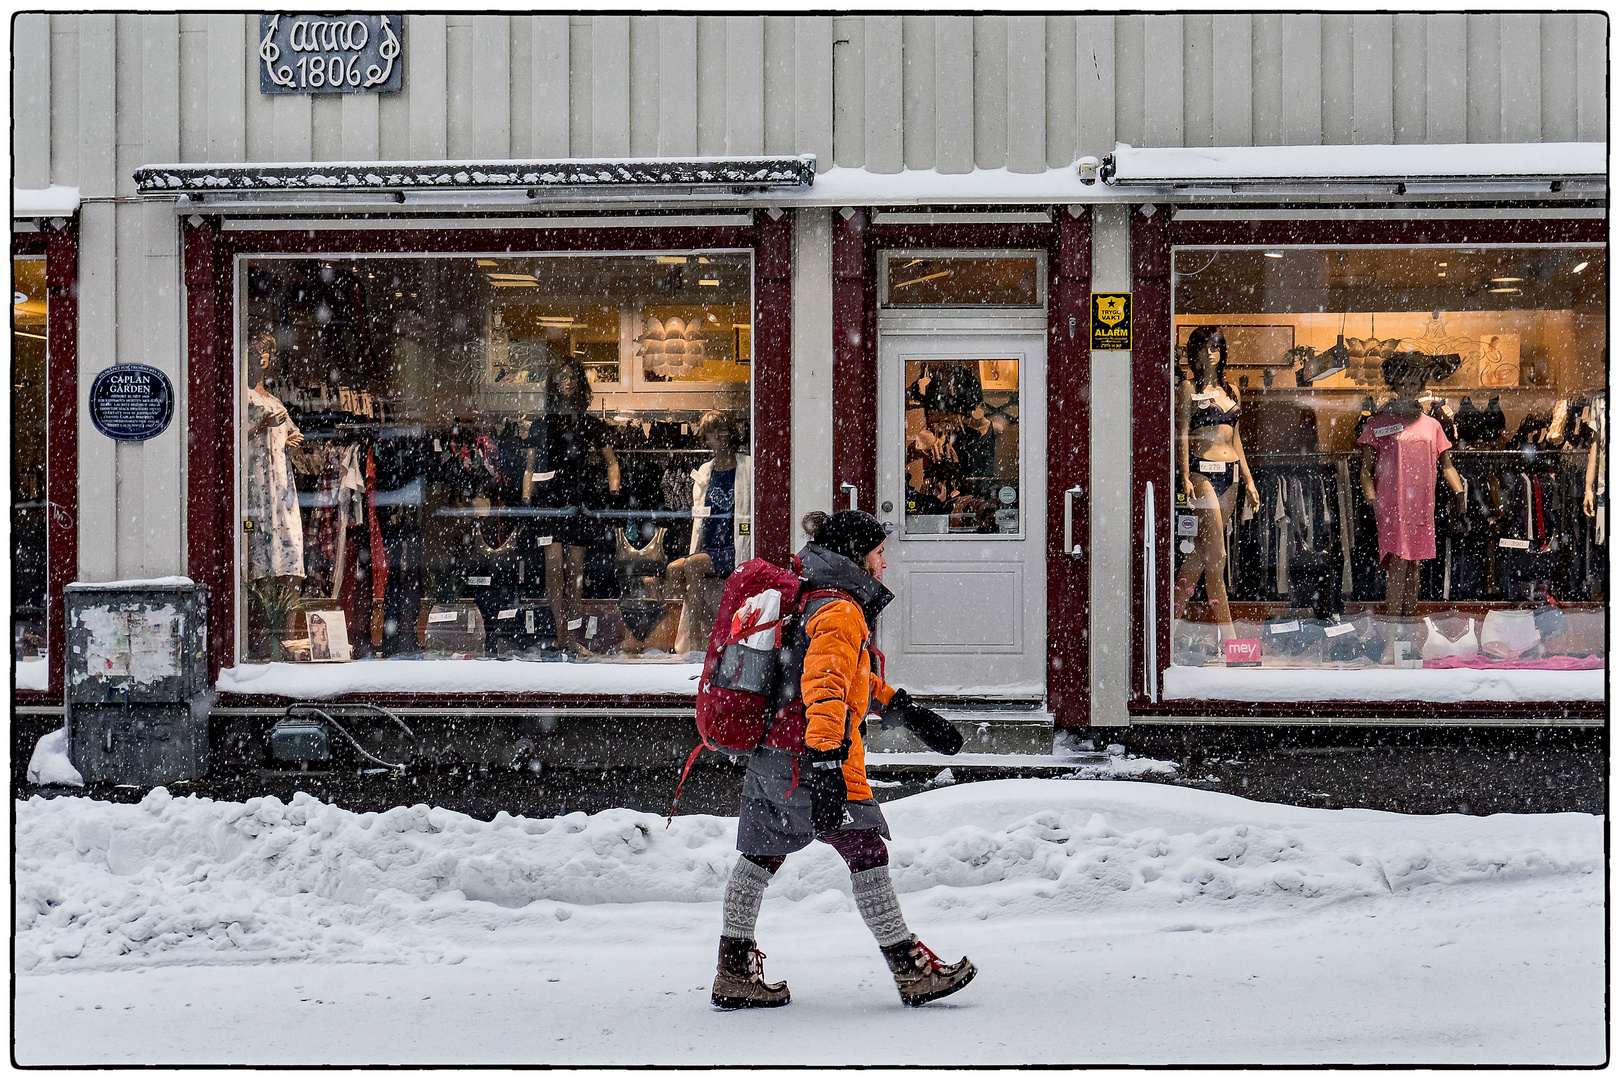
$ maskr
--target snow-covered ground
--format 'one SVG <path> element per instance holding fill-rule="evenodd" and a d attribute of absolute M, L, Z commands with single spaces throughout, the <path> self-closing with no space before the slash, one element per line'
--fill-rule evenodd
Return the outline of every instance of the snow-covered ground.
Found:
<path fill-rule="evenodd" d="M 1458 1063 L 1599 1064 L 1605 1057 L 1604 821 L 1591 815 L 1419 816 L 1293 808 L 1167 785 L 1104 780 L 1011 780 L 944 787 L 888 804 L 894 876 L 910 926 L 948 960 L 966 951 L 981 969 L 971 987 L 920 1010 L 904 1010 L 849 896 L 847 871 L 824 844 L 792 856 L 769 888 L 758 931 L 769 977 L 789 980 L 794 999 L 786 1009 L 720 1014 L 708 1005 L 723 888 L 733 859 L 734 818 L 663 818 L 629 810 L 485 822 L 425 805 L 357 815 L 306 797 L 226 803 L 153 791 L 139 806 L 39 796 L 16 804 L 14 1058 L 21 1064 L 597 1064 Z"/>

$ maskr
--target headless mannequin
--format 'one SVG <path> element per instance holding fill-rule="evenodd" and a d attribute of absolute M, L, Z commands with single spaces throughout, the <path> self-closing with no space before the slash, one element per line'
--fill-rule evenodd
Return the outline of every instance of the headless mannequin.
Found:
<path fill-rule="evenodd" d="M 717 613 L 707 602 L 709 591 L 703 587 L 703 579 L 717 576 L 710 554 L 699 551 L 684 558 L 671 561 L 666 568 L 667 579 L 680 590 L 683 603 L 676 643 L 676 653 L 703 650 Z M 726 425 L 713 425 L 704 432 L 703 441 L 711 453 L 712 473 L 733 470 L 737 467 L 735 433 Z M 694 520 L 694 529 L 704 528 L 700 521 Z"/>
<path fill-rule="evenodd" d="M 1415 616 L 1421 581 L 1422 560 L 1412 560 L 1390 553 L 1385 559 L 1387 574 L 1385 614 L 1391 618 L 1411 619 Z M 1422 367 L 1408 366 L 1393 372 L 1390 385 L 1395 398 L 1382 409 L 1407 423 L 1424 413 L 1419 399 L 1428 378 Z M 1446 450 L 1438 455 L 1437 468 L 1454 498 L 1458 515 L 1466 511 L 1465 487 Z M 1376 453 L 1372 445 L 1362 445 L 1362 466 L 1360 480 L 1363 497 L 1367 505 L 1376 509 L 1378 500 L 1375 478 Z M 1391 639 L 1386 651 L 1386 661 L 1392 656 L 1393 644 Z"/>
<path fill-rule="evenodd" d="M 1176 440 L 1180 485 L 1188 509 L 1198 518 L 1198 533 L 1191 540 L 1193 548 L 1179 568 L 1173 592 L 1177 616 L 1202 578 L 1210 605 L 1216 617 L 1222 642 L 1236 637 L 1224 579 L 1226 566 L 1225 525 L 1237 508 L 1239 484 L 1232 483 L 1219 493 L 1210 477 L 1193 463 L 1225 463 L 1236 468 L 1248 508 L 1258 510 L 1259 498 L 1235 423 L 1192 426 L 1193 411 L 1209 405 L 1225 413 L 1241 406 L 1237 392 L 1224 384 L 1225 338 L 1200 327 L 1189 340 L 1188 361 L 1195 375 L 1178 386 Z"/>

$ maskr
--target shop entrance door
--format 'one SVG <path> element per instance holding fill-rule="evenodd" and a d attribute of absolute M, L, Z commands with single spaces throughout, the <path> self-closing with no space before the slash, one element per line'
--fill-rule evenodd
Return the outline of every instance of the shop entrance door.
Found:
<path fill-rule="evenodd" d="M 1046 339 L 1043 331 L 885 332 L 880 336 L 877 457 L 879 518 L 894 525 L 885 549 L 889 566 L 884 580 L 898 596 L 879 622 L 878 646 L 886 655 L 890 681 L 914 692 L 1005 699 L 1039 698 L 1043 695 L 1046 648 L 1046 370 Z"/>

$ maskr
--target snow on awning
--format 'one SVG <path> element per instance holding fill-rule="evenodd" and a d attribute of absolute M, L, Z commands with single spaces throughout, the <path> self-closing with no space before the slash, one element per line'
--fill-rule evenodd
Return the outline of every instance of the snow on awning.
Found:
<path fill-rule="evenodd" d="M 1098 174 L 1110 185 L 1157 186 L 1225 186 L 1260 183 L 1365 184 L 1369 183 L 1434 184 L 1453 182 L 1512 184 L 1605 180 L 1607 169 L 1607 145 L 1598 141 L 1520 144 L 1447 144 L 1136 148 L 1121 142 L 1102 164 Z"/>
<path fill-rule="evenodd" d="M 13 218 L 52 217 L 69 217 L 78 210 L 81 202 L 80 188 L 58 185 L 53 185 L 43 189 L 13 188 Z"/>
<path fill-rule="evenodd" d="M 376 193 L 404 201 L 412 193 L 442 193 L 452 195 L 504 191 L 532 197 L 555 191 L 735 192 L 808 187 L 814 182 L 816 162 L 813 155 L 771 157 L 724 157 L 679 159 L 548 160 L 534 161 L 512 160 L 426 162 L 350 162 L 148 165 L 133 173 L 137 191 L 142 196 L 285 195 L 289 193 L 352 194 Z"/>

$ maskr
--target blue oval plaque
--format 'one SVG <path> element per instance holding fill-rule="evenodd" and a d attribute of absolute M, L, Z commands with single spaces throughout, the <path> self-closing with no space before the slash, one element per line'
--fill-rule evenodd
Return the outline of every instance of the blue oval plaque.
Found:
<path fill-rule="evenodd" d="M 111 366 L 98 373 L 92 383 L 88 397 L 90 418 L 96 429 L 107 437 L 121 441 L 147 441 L 165 432 L 173 417 L 174 397 L 172 384 L 168 376 L 160 370 L 144 364 L 128 363 Z"/>

